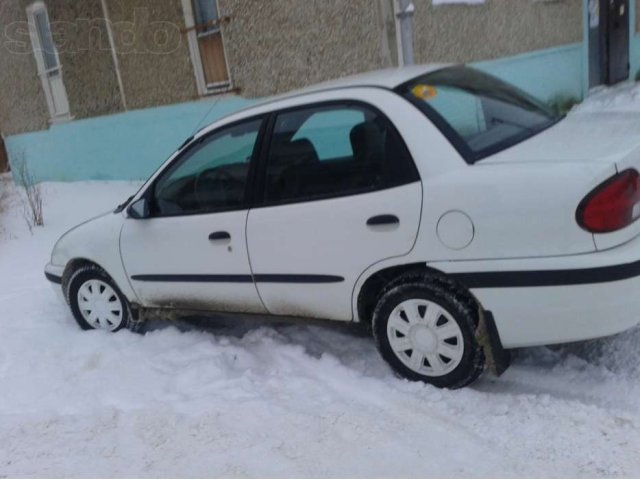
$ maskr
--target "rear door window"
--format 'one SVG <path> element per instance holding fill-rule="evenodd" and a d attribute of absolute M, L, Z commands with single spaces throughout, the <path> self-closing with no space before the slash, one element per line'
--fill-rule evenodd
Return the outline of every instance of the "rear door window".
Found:
<path fill-rule="evenodd" d="M 419 180 L 418 174 L 403 140 L 388 119 L 378 112 L 363 105 L 320 105 L 277 114 L 266 167 L 264 199 L 266 203 L 300 201 L 348 195 L 395 186 Z"/>

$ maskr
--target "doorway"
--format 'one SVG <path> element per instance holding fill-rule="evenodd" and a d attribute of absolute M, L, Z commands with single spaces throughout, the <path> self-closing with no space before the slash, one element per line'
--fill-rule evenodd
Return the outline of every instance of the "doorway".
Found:
<path fill-rule="evenodd" d="M 629 79 L 629 53 L 630 29 L 629 0 L 588 0 L 588 38 L 589 60 L 589 87 L 593 88 L 599 85 L 611 85 Z"/>
<path fill-rule="evenodd" d="M 3 173 L 8 171 L 9 167 L 8 156 L 4 142 L 3 136 L 0 133 L 0 173 Z"/>

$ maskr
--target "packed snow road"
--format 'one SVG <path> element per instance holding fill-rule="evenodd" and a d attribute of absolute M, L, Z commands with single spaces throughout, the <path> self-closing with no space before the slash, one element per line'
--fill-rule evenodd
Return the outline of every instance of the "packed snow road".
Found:
<path fill-rule="evenodd" d="M 343 326 L 249 324 L 196 326 L 159 324 L 142 336 L 125 331 L 114 334 L 80 331 L 67 308 L 54 295 L 42 272 L 54 242 L 68 227 L 111 208 L 135 191 L 137 184 L 100 182 L 44 185 L 45 226 L 28 232 L 17 190 L 3 178 L 0 189 L 10 190 L 0 209 L 0 477 L 70 476 L 197 477 L 439 476 L 498 477 L 509 476 L 640 477 L 640 328 L 612 338 L 551 349 L 541 348 L 516 351 L 512 367 L 499 380 L 486 375 L 468 389 L 450 392 L 396 378 L 378 355 L 372 341 L 359 330 Z M 581 111 L 628 110 L 629 101 L 640 101 L 638 87 L 598 96 Z"/>

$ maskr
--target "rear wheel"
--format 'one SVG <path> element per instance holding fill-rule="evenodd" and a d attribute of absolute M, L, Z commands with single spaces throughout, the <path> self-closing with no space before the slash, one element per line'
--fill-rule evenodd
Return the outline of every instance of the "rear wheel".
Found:
<path fill-rule="evenodd" d="M 475 337 L 477 315 L 467 298 L 460 298 L 459 292 L 451 291 L 441 284 L 425 280 L 419 281 L 414 280 L 393 285 L 384 291 L 378 301 L 373 317 L 373 332 L 380 354 L 398 374 L 408 379 L 427 382 L 441 388 L 461 388 L 476 380 L 484 369 L 484 355 Z"/>
<path fill-rule="evenodd" d="M 127 301 L 113 281 L 103 270 L 95 266 L 88 266 L 81 268 L 74 272 L 69 281 L 67 289 L 67 299 L 75 319 L 81 328 L 85 330 L 102 330 L 115 332 L 129 325 L 130 309 Z"/>

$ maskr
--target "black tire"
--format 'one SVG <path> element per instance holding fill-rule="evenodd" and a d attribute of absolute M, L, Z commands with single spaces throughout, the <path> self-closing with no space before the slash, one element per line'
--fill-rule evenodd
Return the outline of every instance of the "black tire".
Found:
<path fill-rule="evenodd" d="M 443 278 L 422 274 L 410 274 L 395 281 L 382 291 L 373 314 L 373 334 L 378 348 L 382 356 L 397 374 L 412 381 L 422 381 L 440 388 L 456 389 L 469 385 L 481 375 L 485 366 L 484 354 L 475 336 L 478 320 L 477 306 L 463 290 L 454 288 Z M 444 373 L 436 375 L 425 374 L 425 370 L 430 369 L 429 362 L 425 356 L 420 367 L 421 372 L 415 370 L 407 365 L 408 357 L 414 353 L 411 349 L 397 354 L 391 347 L 391 341 L 400 339 L 400 336 L 390 339 L 388 326 L 392 314 L 404 302 L 413 300 L 419 303 L 424 301 L 434 303 L 448 315 L 441 320 L 446 323 L 455 322 L 458 328 L 456 335 L 454 347 L 459 349 L 458 344 L 461 332 L 462 355 L 450 365 L 446 364 L 447 357 L 440 357 L 439 350 L 429 353 L 437 355 L 442 362 Z M 405 361 L 400 359 L 399 355 L 404 356 Z M 441 321 L 437 318 L 436 325 Z M 453 369 L 447 372 L 447 368 Z"/>
<path fill-rule="evenodd" d="M 109 331 L 116 332 L 124 328 L 130 328 L 131 323 L 131 314 L 129 302 L 112 279 L 107 275 L 105 271 L 96 266 L 89 265 L 80 268 L 71 274 L 65 293 L 67 302 L 70 306 L 73 316 L 80 327 L 84 330 L 94 330 L 96 328 L 87 322 L 81 311 L 81 308 L 78 301 L 78 293 L 81 287 L 87 282 L 92 280 L 96 280 L 111 287 L 118 302 L 121 310 L 121 322 L 108 329 Z"/>

